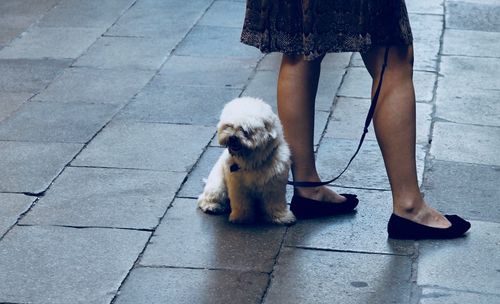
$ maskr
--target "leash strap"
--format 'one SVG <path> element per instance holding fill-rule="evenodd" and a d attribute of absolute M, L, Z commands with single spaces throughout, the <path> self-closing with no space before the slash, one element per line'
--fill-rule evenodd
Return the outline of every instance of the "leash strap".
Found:
<path fill-rule="evenodd" d="M 384 62 L 381 69 L 380 78 L 376 91 L 371 101 L 371 105 L 367 114 L 363 131 L 357 148 L 355 152 L 342 172 L 337 176 L 330 180 L 326 181 L 318 182 L 296 181 L 288 181 L 287 184 L 292 185 L 296 187 L 316 187 L 326 185 L 331 183 L 335 181 L 343 175 L 343 174 L 348 168 L 360 150 L 364 141 L 365 137 L 368 132 L 368 129 L 374 115 L 375 110 L 380 93 L 384 74 L 388 61 L 389 47 L 388 45 L 385 50 L 384 58 Z"/>

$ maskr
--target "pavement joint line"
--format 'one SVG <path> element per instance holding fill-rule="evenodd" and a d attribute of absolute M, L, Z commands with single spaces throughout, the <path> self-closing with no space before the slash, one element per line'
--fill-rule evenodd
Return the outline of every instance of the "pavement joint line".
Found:
<path fill-rule="evenodd" d="M 269 275 L 270 273 L 271 272 L 258 271 L 242 269 L 227 268 L 213 267 L 204 267 L 188 266 L 184 266 L 162 265 L 143 265 L 139 264 L 134 268 L 140 269 L 138 268 L 159 269 L 179 269 L 198 270 L 219 271 L 231 272 L 248 273 L 265 274 Z"/>
<path fill-rule="evenodd" d="M 348 186 L 339 185 L 334 183 L 327 186 L 333 187 L 347 189 L 352 189 L 356 190 L 357 189 L 361 190 L 378 191 L 390 192 L 391 190 L 388 188 L 378 188 L 366 187 Z"/>
<path fill-rule="evenodd" d="M 414 254 L 400 254 L 396 253 L 378 252 L 363 251 L 355 250 L 350 250 L 334 249 L 315 247 L 303 246 L 297 245 L 291 246 L 293 245 L 285 245 L 285 247 L 303 250 L 320 251 L 329 252 L 342 253 L 346 253 L 363 254 L 370 255 L 391 256 L 395 256 L 408 257 L 412 258 Z"/>
<path fill-rule="evenodd" d="M 409 281 L 410 281 L 410 296 L 409 294 L 411 304 L 418 304 L 421 298 L 422 292 L 423 289 L 418 285 L 418 260 L 420 252 L 419 249 L 419 243 L 415 241 L 413 245 L 414 247 L 414 253 L 412 257 L 411 258 L 411 269 Z"/>
<path fill-rule="evenodd" d="M 123 167 L 117 167 L 97 166 L 76 165 L 74 165 L 70 164 L 65 167 L 70 168 L 88 168 L 103 169 L 107 169 L 128 170 L 144 171 L 157 172 L 163 172 L 182 173 L 187 173 L 187 171 L 168 170 L 152 169 L 143 168 Z M 46 189 L 44 192 L 47 191 Z"/>
<path fill-rule="evenodd" d="M 337 95 L 337 94 L 344 83 L 347 74 L 350 67 L 351 62 L 353 61 L 354 53 L 351 53 L 351 54 L 348 65 L 342 70 L 344 70 L 340 81 L 338 85 L 335 89 L 335 93 L 331 100 L 329 112 L 327 119 L 319 138 L 317 145 L 314 146 L 314 152 L 317 153 L 322 142 L 327 132 L 330 121 L 332 121 L 332 117 L 335 109 L 337 105 L 339 99 L 339 95 Z"/>
<path fill-rule="evenodd" d="M 408 12 L 409 15 L 413 15 L 428 16 L 444 16 L 444 12 L 442 13 L 430 13 L 414 12 Z"/>
<path fill-rule="evenodd" d="M 2 236 L 1 234 L 0 236 L 0 243 L 6 235 L 16 226 L 17 226 L 19 222 L 33 207 L 39 200 L 39 198 L 36 198 L 26 210 L 27 211 L 25 211 L 19 215 L 14 224 L 9 227 Z"/>
<path fill-rule="evenodd" d="M 30 224 L 17 224 L 17 226 L 24 227 L 60 227 L 64 228 L 83 229 L 109 229 L 139 231 L 150 232 L 154 232 L 153 231 L 152 229 L 142 228 L 119 227 L 107 226 L 83 226 L 73 225 L 51 224 L 46 225 Z"/>
<path fill-rule="evenodd" d="M 498 56 L 476 56 L 472 55 L 454 54 L 450 54 L 444 53 L 440 55 L 443 57 L 454 57 L 471 58 L 480 58 L 495 59 L 499 59 L 500 61 L 500 57 Z"/>
<path fill-rule="evenodd" d="M 178 196 L 175 198 L 184 199 L 197 199 L 197 197 L 189 196 Z"/>
<path fill-rule="evenodd" d="M 198 158 L 186 173 L 183 180 L 174 194 L 170 202 L 162 216 L 158 219 L 158 223 L 153 229 L 141 252 L 139 254 L 134 262 L 133 266 L 129 269 L 123 280 L 120 283 L 114 295 L 109 304 L 114 304 L 116 301 L 122 287 L 129 277 L 133 269 L 139 265 L 139 261 L 141 260 L 143 255 L 151 241 L 152 238 L 157 228 L 162 222 L 166 216 L 168 212 L 173 206 L 177 196 L 186 182 L 187 182 L 189 176 L 197 166 L 206 150 L 207 150 L 213 136 L 212 136 L 203 149 Z M 203 16 L 206 12 L 213 4 L 215 0 L 212 1 L 212 2 L 205 11 L 195 23 L 196 24 Z M 162 64 L 158 71 L 162 69 L 161 68 L 165 63 L 172 55 L 173 51 L 171 51 L 167 59 Z M 188 32 L 188 33 L 192 30 L 193 26 Z M 159 73 L 157 72 L 155 75 Z M 151 80 L 147 83 L 151 82 Z"/>
<path fill-rule="evenodd" d="M 265 303 L 265 302 L 268 292 L 272 285 L 273 274 L 278 263 L 278 260 L 285 243 L 285 240 L 289 230 L 290 226 L 286 226 L 285 230 L 283 233 L 280 245 L 276 254 L 273 258 L 274 261 L 271 270 L 268 274 L 268 280 L 261 298 L 260 301 L 261 304 Z"/>
<path fill-rule="evenodd" d="M 500 299 L 500 293 L 496 293 L 484 292 L 477 291 L 466 289 L 458 289 L 440 286 L 438 285 L 419 285 L 420 287 L 425 288 L 436 289 L 446 291 L 458 292 L 474 294 L 479 295 L 485 295 L 499 297 Z M 426 298 L 424 295 L 423 298 Z"/>
<path fill-rule="evenodd" d="M 463 122 L 458 122 L 442 118 L 438 117 L 436 117 L 435 120 L 435 122 L 439 122 L 450 123 L 454 124 L 470 126 L 483 127 L 487 127 L 496 128 L 500 129 L 500 125 L 489 125 L 473 123 Z"/>

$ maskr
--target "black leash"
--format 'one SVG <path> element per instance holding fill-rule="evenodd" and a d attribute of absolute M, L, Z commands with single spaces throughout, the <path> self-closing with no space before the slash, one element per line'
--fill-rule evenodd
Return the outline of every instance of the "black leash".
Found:
<path fill-rule="evenodd" d="M 384 62 L 381 69 L 380 78 L 376 91 L 371 101 L 371 105 L 368 112 L 365 122 L 363 133 L 361 136 L 357 149 L 345 168 L 339 175 L 330 180 L 326 181 L 318 182 L 298 181 L 288 181 L 287 184 L 292 185 L 298 187 L 316 187 L 326 185 L 331 183 L 335 181 L 343 175 L 359 152 L 362 145 L 364 141 L 365 137 L 368 132 L 368 128 L 370 124 L 374 114 L 378 99 L 381 89 L 384 73 L 388 62 L 389 46 L 387 46 L 385 51 L 384 58 Z"/>

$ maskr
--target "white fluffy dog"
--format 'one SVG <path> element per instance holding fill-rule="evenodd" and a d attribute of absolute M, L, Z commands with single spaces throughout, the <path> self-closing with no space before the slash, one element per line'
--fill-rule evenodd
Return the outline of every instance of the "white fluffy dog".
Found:
<path fill-rule="evenodd" d="M 226 104 L 222 112 L 217 126 L 218 140 L 221 145 L 227 147 L 211 170 L 202 194 L 198 198 L 198 205 L 204 212 L 213 213 L 222 213 L 230 209 L 229 221 L 236 223 L 248 223 L 254 221 L 257 216 L 262 216 L 264 220 L 275 223 L 291 225 L 296 221 L 292 212 L 288 210 L 286 203 L 286 186 L 290 164 L 290 150 L 284 139 L 281 123 L 268 104 L 259 99 L 248 97 L 242 97 L 233 100 Z"/>

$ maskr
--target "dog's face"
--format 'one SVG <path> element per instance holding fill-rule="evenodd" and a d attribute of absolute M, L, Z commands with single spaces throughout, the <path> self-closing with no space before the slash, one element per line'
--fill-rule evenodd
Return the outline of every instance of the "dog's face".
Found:
<path fill-rule="evenodd" d="M 241 97 L 233 100 L 226 105 L 222 112 L 218 126 L 218 136 L 219 144 L 227 147 L 231 155 L 235 156 L 248 157 L 254 153 L 265 153 L 265 150 L 272 149 L 275 145 L 279 136 L 282 136 L 281 124 L 269 105 L 258 99 L 247 97 Z"/>

